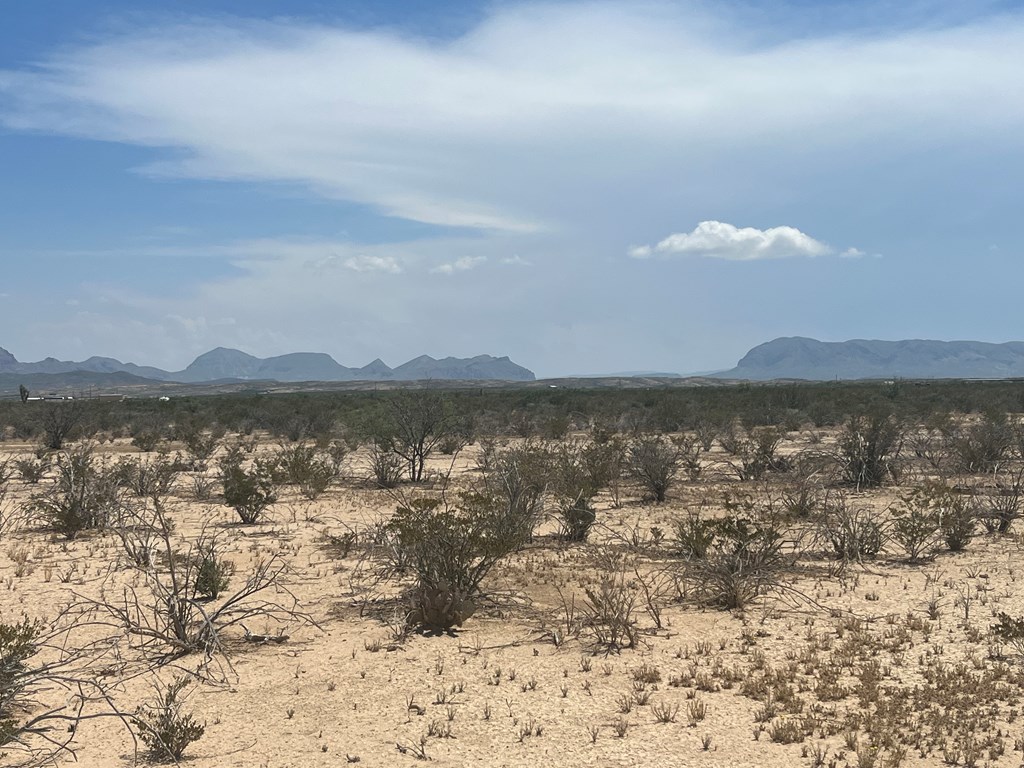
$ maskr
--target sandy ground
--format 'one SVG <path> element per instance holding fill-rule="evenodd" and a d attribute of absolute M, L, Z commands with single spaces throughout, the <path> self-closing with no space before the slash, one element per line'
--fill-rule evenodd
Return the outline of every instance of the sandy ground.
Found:
<path fill-rule="evenodd" d="M 989 632 L 996 611 L 1024 614 L 1024 592 L 1018 583 L 1021 548 L 1018 538 L 979 535 L 964 554 L 943 553 L 925 565 L 907 565 L 896 552 L 840 571 L 832 559 L 811 557 L 798 567 L 787 593 L 767 595 L 741 613 L 699 608 L 678 600 L 665 600 L 660 630 L 640 607 L 636 616 L 644 632 L 640 646 L 617 653 L 592 655 L 584 636 L 555 645 L 546 629 L 557 627 L 561 595 L 582 597 L 581 585 L 594 582 L 599 544 L 664 527 L 702 496 L 718 499 L 722 489 L 755 491 L 757 484 L 710 480 L 681 482 L 664 505 L 645 504 L 627 491 L 617 509 L 606 494 L 599 498 L 601 528 L 587 545 L 565 545 L 543 538 L 499 567 L 488 582 L 505 599 L 481 611 L 453 636 L 394 638 L 367 601 L 394 593 L 374 590 L 365 567 L 355 556 L 338 560 L 323 536 L 362 527 L 395 509 L 393 496 L 349 482 L 334 486 L 314 503 L 287 489 L 264 525 L 238 526 L 233 511 L 215 502 L 196 503 L 180 480 L 168 506 L 181 538 L 195 537 L 204 526 L 226 539 L 237 585 L 255 560 L 277 554 L 290 566 L 285 582 L 317 625 L 292 625 L 283 644 L 252 645 L 233 635 L 225 682 L 194 686 L 188 704 L 207 731 L 185 754 L 189 766 L 332 766 L 348 762 L 371 766 L 418 765 L 415 751 L 425 734 L 424 753 L 437 766 L 770 766 L 813 765 L 815 752 L 824 752 L 823 765 L 921 765 L 968 764 L 973 755 L 955 753 L 971 732 L 979 740 L 977 765 L 1020 765 L 1020 666 L 1014 649 L 1000 647 Z M 29 530 L 7 535 L 0 547 L 0 617 L 53 616 L 59 606 L 83 597 L 94 598 L 138 577 L 119 564 L 119 543 L 110 535 L 89 535 L 68 543 L 46 532 Z M 119 721 L 97 720 L 83 724 L 74 742 L 77 765 L 109 768 L 133 763 L 136 745 Z M 114 690 L 117 706 L 130 711 L 151 695 L 154 674 L 167 681 L 175 672 L 169 667 L 127 679 Z M 863 668 L 878 663 L 883 704 L 900 699 L 889 689 L 912 692 L 905 708 L 887 710 L 861 696 Z M 767 674 L 781 676 L 799 701 L 789 713 L 777 694 L 759 699 L 743 692 Z M 774 743 L 773 725 L 811 716 L 819 723 L 801 743 Z M 845 697 L 821 700 L 819 684 L 829 665 L 838 666 Z M 470 446 L 456 462 L 456 477 L 472 482 L 476 447 Z M 881 510 L 896 497 L 890 488 L 854 499 Z M 117 634 L 102 627 L 81 626 L 79 641 Z M 958 708 L 987 715 L 969 725 L 947 713 Z M 12 480 L 15 499 L 25 501 L 39 488 Z M 132 671 L 142 668 L 122 639 L 118 650 Z M 120 442 L 101 450 L 127 456 L 138 451 Z M 911 712 L 918 743 L 898 726 Z M 638 553 L 645 569 L 672 561 Z M 6 456 L 26 455 L 32 447 L 7 444 Z M 248 629 L 274 634 L 278 627 L 263 621 Z M 361 474 L 359 455 L 349 458 L 349 473 Z M 845 714 L 865 712 L 855 731 Z M 675 713 L 674 722 L 659 722 L 655 711 Z M 938 618 L 928 618 L 928 601 L 937 600 Z M 187 657 L 176 663 L 193 670 L 199 660 Z M 766 704 L 776 706 L 776 717 L 764 719 Z M 447 470 L 448 460 L 438 458 L 431 467 Z M 951 679 L 935 683 L 936 668 Z"/>

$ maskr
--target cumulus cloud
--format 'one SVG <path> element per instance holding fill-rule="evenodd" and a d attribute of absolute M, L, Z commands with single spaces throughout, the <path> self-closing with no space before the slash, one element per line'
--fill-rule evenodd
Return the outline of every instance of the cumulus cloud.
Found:
<path fill-rule="evenodd" d="M 385 256 L 360 254 L 349 258 L 344 261 L 344 266 L 351 270 L 359 272 L 384 272 L 393 274 L 397 274 L 401 272 L 402 268 L 397 259 L 391 256 Z"/>
<path fill-rule="evenodd" d="M 728 223 L 716 221 L 702 221 L 691 232 L 671 234 L 653 246 L 637 246 L 629 249 L 629 255 L 637 259 L 674 256 L 695 256 L 737 261 L 745 261 L 800 257 L 814 257 L 835 254 L 834 248 L 790 226 L 779 226 L 762 230 L 750 227 L 737 227 Z M 859 250 L 851 248 L 844 252 L 844 256 L 862 255 Z"/>
<path fill-rule="evenodd" d="M 457 259 L 452 262 L 444 263 L 432 268 L 432 272 L 440 274 L 452 274 L 457 272 L 470 271 L 486 261 L 486 257 L 478 256 L 468 256 Z"/>

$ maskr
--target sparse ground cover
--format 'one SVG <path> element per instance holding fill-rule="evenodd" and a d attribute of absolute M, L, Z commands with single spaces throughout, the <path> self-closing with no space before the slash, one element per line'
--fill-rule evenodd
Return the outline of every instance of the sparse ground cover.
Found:
<path fill-rule="evenodd" d="M 469 426 L 460 411 L 412 400 L 363 428 L 277 436 L 258 428 L 244 434 L 193 422 L 186 431 L 146 422 L 156 440 L 98 430 L 49 451 L 9 433 L 0 453 L 0 646 L 0 716 L 6 761 L 16 765 L 68 745 L 81 765 L 110 766 L 177 757 L 193 765 L 508 765 L 806 765 L 810 766 L 1019 765 L 1023 762 L 1024 594 L 1020 588 L 1021 422 L 1017 416 L 907 414 L 761 425 L 718 419 L 667 431 L 588 418 L 493 433 Z M 383 483 L 379 470 L 388 455 L 397 460 Z"/>

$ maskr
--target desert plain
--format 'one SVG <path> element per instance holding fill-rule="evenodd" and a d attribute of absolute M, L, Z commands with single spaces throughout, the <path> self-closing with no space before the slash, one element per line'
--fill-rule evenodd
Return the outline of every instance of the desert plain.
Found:
<path fill-rule="evenodd" d="M 29 667 L 67 656 L 72 685 L 46 679 L 10 712 L 18 723 L 49 711 L 82 712 L 72 735 L 60 719 L 4 748 L 10 765 L 35 760 L 110 768 L 155 760 L 135 718 L 176 680 L 183 680 L 179 712 L 204 728 L 179 759 L 189 766 L 594 766 L 1015 766 L 1024 763 L 1022 643 L 1011 622 L 1024 613 L 1021 565 L 1021 458 L 1009 436 L 998 453 L 972 459 L 964 444 L 1017 423 L 961 414 L 941 427 L 904 422 L 877 485 L 846 477 L 852 426 L 730 429 L 645 436 L 572 426 L 558 438 L 479 434 L 429 452 L 419 482 L 378 487 L 374 446 L 354 441 L 334 452 L 334 470 L 321 490 L 276 477 L 272 502 L 248 525 L 223 498 L 221 460 L 231 450 L 243 468 L 304 450 L 327 461 L 326 445 L 257 432 L 218 435 L 207 459 L 190 465 L 186 445 L 171 436 L 144 452 L 128 436 L 96 435 L 49 452 L 38 478 L 25 478 L 16 463 L 37 461 L 39 443 L 11 438 L 0 444 L 6 522 L 0 549 L 0 620 L 8 626 L 26 618 L 42 621 L 57 638 L 24 663 Z M 387 524 L 400 506 L 427 514 L 469 506 L 469 491 L 500 497 L 511 461 L 525 475 L 524 455 L 539 461 L 529 533 L 494 562 L 458 626 L 432 630 L 413 621 L 416 567 L 396 555 Z M 99 473 L 129 466 L 167 470 L 160 489 L 123 480 L 116 494 L 119 518 L 68 537 L 47 524 L 38 504 L 59 483 L 60 463 L 84 449 Z M 156 584 L 166 585 L 172 561 L 182 570 L 212 542 L 227 582 L 216 599 L 183 589 L 199 624 L 260 572 L 267 581 L 259 592 L 240 598 L 241 621 L 227 608 L 223 627 L 192 649 L 175 648 L 143 630 L 162 625 Z M 672 463 L 665 501 L 656 501 L 635 462 L 638 439 L 671 448 Z M 571 499 L 565 488 L 589 447 L 618 445 L 619 463 Z M 159 521 L 167 535 L 139 535 L 142 519 Z M 586 510 L 583 535 L 566 510 Z"/>

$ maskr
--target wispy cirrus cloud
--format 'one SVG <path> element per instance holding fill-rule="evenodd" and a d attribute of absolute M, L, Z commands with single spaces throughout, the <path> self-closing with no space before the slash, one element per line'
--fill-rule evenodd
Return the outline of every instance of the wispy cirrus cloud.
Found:
<path fill-rule="evenodd" d="M 629 255 L 638 259 L 694 256 L 735 261 L 746 261 L 801 257 L 814 257 L 837 254 L 837 250 L 792 226 L 780 226 L 764 229 L 749 227 L 737 227 L 728 223 L 716 221 L 702 221 L 690 232 L 671 234 L 653 246 L 646 245 L 633 247 L 629 251 Z M 863 255 L 859 250 L 852 248 L 844 252 L 843 256 Z"/>
<path fill-rule="evenodd" d="M 1024 78 L 1015 76 L 1024 34 L 1021 15 L 986 18 L 956 26 L 906 27 L 788 38 L 776 30 L 758 37 L 756 28 L 691 4 L 594 2 L 500 5 L 460 38 L 437 40 L 321 23 L 216 19 L 131 31 L 93 44 L 63 49 L 29 70 L 0 72 L 0 122 L 10 128 L 128 143 L 165 150 L 145 171 L 171 177 L 299 183 L 321 196 L 369 204 L 384 214 L 435 224 L 493 231 L 538 232 L 580 222 L 581 199 L 606 204 L 608 195 L 654 199 L 666 189 L 706 184 L 705 164 L 735 157 L 798 154 L 820 148 L 918 146 L 934 141 L 1009 139 L 1024 129 Z M 664 175 L 652 183 L 652 167 Z"/>

